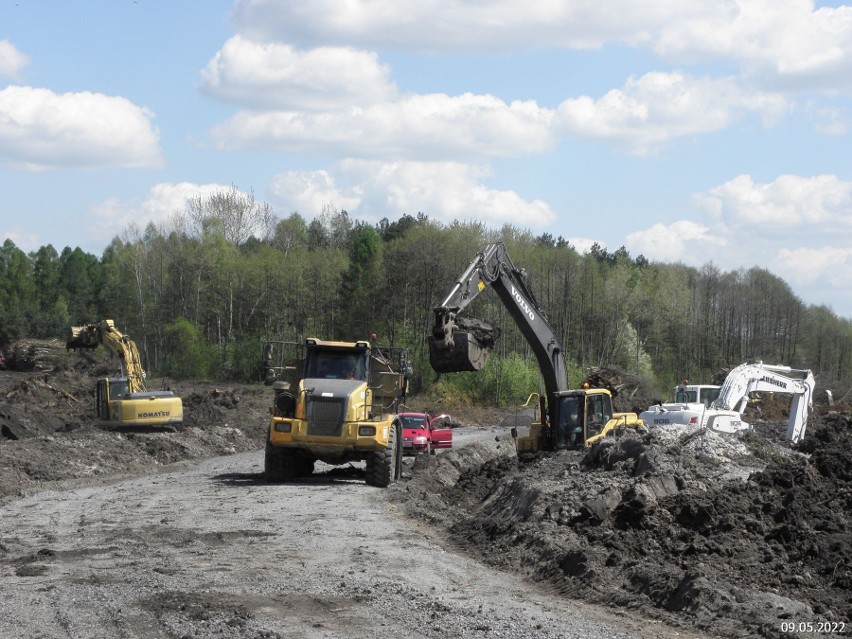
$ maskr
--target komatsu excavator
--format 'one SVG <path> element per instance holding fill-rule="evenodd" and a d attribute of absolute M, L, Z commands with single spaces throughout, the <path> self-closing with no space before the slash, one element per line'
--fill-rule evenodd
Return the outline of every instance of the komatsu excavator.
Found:
<path fill-rule="evenodd" d="M 537 360 L 545 392 L 539 394 L 539 420 L 531 425 L 529 434 L 515 439 L 518 451 L 552 450 L 588 446 L 619 428 L 644 428 L 644 424 L 635 413 L 614 413 L 612 405 L 612 395 L 608 389 L 599 388 L 569 389 L 563 351 L 552 328 L 527 284 L 525 272 L 514 265 L 503 242 L 496 242 L 481 250 L 458 280 L 440 306 L 434 307 L 435 323 L 429 336 L 430 364 L 439 373 L 482 370 L 500 333 L 483 322 L 458 315 L 489 285 L 493 288 L 530 346 Z"/>
<path fill-rule="evenodd" d="M 101 420 L 115 426 L 146 427 L 170 426 L 183 421 L 182 399 L 170 391 L 148 391 L 145 384 L 145 374 L 136 343 L 117 329 L 113 320 L 108 319 L 95 324 L 71 327 L 66 345 L 67 349 L 93 349 L 102 345 L 120 360 L 120 376 L 98 379 L 96 385 L 96 413 Z"/>
<path fill-rule="evenodd" d="M 815 381 L 811 370 L 795 369 L 785 366 L 764 364 L 760 362 L 740 364 L 729 373 L 720 389 L 718 397 L 708 407 L 701 403 L 679 402 L 654 405 L 639 415 L 649 427 L 672 425 L 690 426 L 728 433 L 751 429 L 751 425 L 742 420 L 742 416 L 752 392 L 766 392 L 790 394 L 792 398 L 786 435 L 790 441 L 798 442 L 803 439 L 811 410 Z"/>

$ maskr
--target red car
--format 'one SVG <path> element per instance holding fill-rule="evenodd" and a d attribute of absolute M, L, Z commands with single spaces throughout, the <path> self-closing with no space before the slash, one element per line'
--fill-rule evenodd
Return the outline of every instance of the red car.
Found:
<path fill-rule="evenodd" d="M 425 413 L 406 412 L 399 415 L 403 426 L 403 454 L 413 455 L 419 452 L 424 452 L 435 454 L 436 449 L 451 448 L 453 435 L 451 427 L 454 423 L 450 415 L 444 414 L 435 417 L 431 417 Z"/>

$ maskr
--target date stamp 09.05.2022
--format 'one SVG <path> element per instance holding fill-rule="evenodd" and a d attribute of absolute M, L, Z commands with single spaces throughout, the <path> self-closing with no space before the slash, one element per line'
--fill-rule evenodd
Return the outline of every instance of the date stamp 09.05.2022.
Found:
<path fill-rule="evenodd" d="M 781 621 L 779 629 L 782 633 L 799 634 L 813 634 L 819 636 L 831 636 L 844 635 L 849 627 L 845 622 L 817 621 L 791 621 Z"/>

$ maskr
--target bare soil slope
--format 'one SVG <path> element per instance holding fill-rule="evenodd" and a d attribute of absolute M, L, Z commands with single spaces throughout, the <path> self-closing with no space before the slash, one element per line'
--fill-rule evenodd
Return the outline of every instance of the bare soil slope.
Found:
<path fill-rule="evenodd" d="M 677 627 L 696 628 L 721 637 L 849 636 L 852 624 L 852 414 L 831 412 L 813 419 L 805 442 L 797 447 L 780 440 L 783 423 L 764 422 L 742 437 L 657 430 L 617 437 L 589 449 L 518 458 L 511 449 L 481 465 L 460 462 L 471 450 L 453 451 L 407 484 L 408 511 L 447 529 L 452 540 L 492 564 L 547 583 L 568 596 L 654 617 Z"/>

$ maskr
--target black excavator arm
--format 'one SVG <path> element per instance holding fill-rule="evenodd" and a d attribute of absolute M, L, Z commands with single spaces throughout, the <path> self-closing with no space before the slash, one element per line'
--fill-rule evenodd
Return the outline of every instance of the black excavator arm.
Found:
<path fill-rule="evenodd" d="M 554 394 L 568 389 L 567 374 L 562 349 L 557 340 L 554 331 L 527 284 L 525 272 L 514 265 L 502 241 L 489 245 L 479 253 L 457 281 L 444 301 L 434 309 L 435 320 L 429 340 L 430 363 L 436 372 L 443 373 L 482 370 L 499 332 L 484 322 L 463 317 L 459 315 L 488 285 L 493 288 L 531 347 L 539 365 L 546 393 L 542 398 L 542 416 L 547 415 L 550 424 L 557 423 L 558 404 Z"/>

